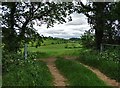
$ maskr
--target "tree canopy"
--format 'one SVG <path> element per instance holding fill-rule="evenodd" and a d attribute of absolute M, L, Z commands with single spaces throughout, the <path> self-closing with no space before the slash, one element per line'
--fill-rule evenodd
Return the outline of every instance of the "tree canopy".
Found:
<path fill-rule="evenodd" d="M 57 4 L 53 2 L 52 3 L 46 2 L 47 3 L 35 2 L 3 2 L 2 5 L 2 15 L 3 21 L 2 19 L 3 36 L 3 43 L 5 44 L 4 47 L 6 49 L 10 52 L 11 51 L 15 52 L 20 48 L 21 44 L 21 43 L 30 41 L 31 40 L 41 40 L 41 41 L 37 41 L 39 42 L 38 44 L 42 41 L 42 37 L 41 37 L 33 27 L 33 24 L 35 24 L 35 21 L 40 27 L 43 24 L 47 24 L 47 27 L 53 26 L 55 22 L 56 23 L 61 23 L 66 22 L 65 17 L 66 17 L 71 14 L 73 9 L 72 10 L 73 4 L 71 3 L 61 3 Z M 71 20 L 70 18 L 69 20 Z"/>
<path fill-rule="evenodd" d="M 70 22 L 72 19 L 70 16 L 70 14 L 74 12 L 81 13 L 85 14 L 88 18 L 88 22 L 93 30 L 95 31 L 95 43 L 96 49 L 100 50 L 100 47 L 101 43 L 113 43 L 120 44 L 120 11 L 119 13 L 120 6 L 120 2 L 116 3 L 117 2 L 89 2 L 85 5 L 81 2 L 76 2 L 75 4 L 71 2 L 63 2 L 59 3 L 49 2 L 41 3 L 43 2 L 30 2 L 26 1 L 28 2 L 3 2 L 2 5 L 2 19 L 3 37 L 4 49 L 10 52 L 13 51 L 13 52 L 17 52 L 23 45 L 26 42 L 32 41 L 32 42 L 37 40 L 39 42 L 37 43 L 39 46 L 42 41 L 42 36 L 38 33 L 36 29 L 33 28 L 33 26 L 36 22 L 40 27 L 43 24 L 47 24 L 47 27 L 53 27 L 55 23 L 61 24 L 65 22 L 67 17 Z"/>
<path fill-rule="evenodd" d="M 95 30 L 95 41 L 96 49 L 100 50 L 101 43 L 119 44 L 119 42 L 120 36 L 118 36 L 119 30 L 119 15 L 118 17 L 119 11 L 118 12 L 119 5 L 118 7 L 119 3 L 111 2 L 94 2 L 90 3 L 90 2 L 86 5 L 84 5 L 81 1 L 80 3 L 82 7 L 82 11 L 88 18 L 88 23 L 90 24 L 91 28 L 91 29 Z"/>

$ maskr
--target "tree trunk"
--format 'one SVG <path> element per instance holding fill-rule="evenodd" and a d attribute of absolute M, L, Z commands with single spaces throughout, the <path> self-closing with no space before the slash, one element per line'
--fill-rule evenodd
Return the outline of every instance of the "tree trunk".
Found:
<path fill-rule="evenodd" d="M 104 15 L 104 11 L 105 3 L 103 2 L 98 2 L 100 3 L 96 2 L 94 4 L 96 8 L 96 12 L 95 15 L 96 13 L 95 21 L 95 25 L 94 23 L 95 29 L 95 37 L 96 49 L 99 50 L 100 50 L 101 45 L 103 36 L 103 31 L 105 27 L 105 22 Z"/>
<path fill-rule="evenodd" d="M 99 50 L 100 50 L 101 45 L 103 36 L 103 29 L 96 29 L 95 32 L 95 37 L 96 49 Z"/>

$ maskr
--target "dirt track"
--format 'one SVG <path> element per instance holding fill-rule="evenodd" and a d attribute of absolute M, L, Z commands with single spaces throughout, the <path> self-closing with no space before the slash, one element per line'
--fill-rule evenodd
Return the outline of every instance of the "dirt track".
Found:
<path fill-rule="evenodd" d="M 51 58 L 53 57 L 45 59 L 40 59 L 45 62 L 46 62 L 49 69 L 54 78 L 54 86 L 68 86 L 68 84 L 66 84 L 67 80 L 66 78 L 62 76 L 57 68 L 56 69 L 55 62 L 56 58 Z M 111 86 L 115 86 L 116 88 L 120 88 L 120 83 L 116 82 L 116 80 L 111 79 L 105 75 L 97 69 L 94 68 L 81 63 L 83 65 L 89 69 L 97 75 L 99 79 L 100 78 L 102 80 L 107 84 Z M 66 59 L 73 60 L 77 59 L 74 57 L 63 57 Z"/>
<path fill-rule="evenodd" d="M 98 77 L 99 78 L 105 82 L 107 84 L 111 86 L 115 86 L 116 88 L 120 88 L 120 83 L 117 82 L 117 81 L 110 78 L 105 75 L 97 69 L 94 68 L 86 65 L 82 63 L 81 64 L 89 69 L 97 75 Z M 73 60 L 77 59 L 74 57 L 65 57 L 65 59 Z"/>
<path fill-rule="evenodd" d="M 67 79 L 66 79 L 62 76 L 57 68 L 56 69 L 55 62 L 56 58 L 48 58 L 46 59 L 41 60 L 45 62 L 46 62 L 49 69 L 54 78 L 54 86 L 67 86 L 69 84 L 66 84 Z"/>

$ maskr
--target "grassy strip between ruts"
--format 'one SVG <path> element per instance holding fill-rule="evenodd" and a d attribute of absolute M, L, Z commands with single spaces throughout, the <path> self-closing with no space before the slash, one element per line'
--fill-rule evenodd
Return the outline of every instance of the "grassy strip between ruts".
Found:
<path fill-rule="evenodd" d="M 95 74 L 91 71 L 79 63 L 75 61 L 63 59 L 61 58 L 60 58 L 55 61 L 57 62 L 55 62 L 57 67 L 63 75 L 67 78 L 70 85 L 71 86 L 90 86 L 88 87 L 90 88 L 90 87 L 93 88 L 93 86 L 100 86 L 104 88 L 108 87 L 105 83 L 96 76 L 96 74 Z"/>
<path fill-rule="evenodd" d="M 53 86 L 53 79 L 51 73 L 50 73 L 48 68 L 45 63 L 40 61 L 39 62 L 37 61 L 29 60 L 23 61 L 25 60 L 20 60 L 19 63 L 15 63 L 13 64 L 9 67 L 9 71 L 3 74 L 3 81 L 2 79 L 3 85 L 2 83 L 3 87 L 7 86 L 11 87 L 9 86 L 27 86 L 25 87 L 30 86 Z"/>

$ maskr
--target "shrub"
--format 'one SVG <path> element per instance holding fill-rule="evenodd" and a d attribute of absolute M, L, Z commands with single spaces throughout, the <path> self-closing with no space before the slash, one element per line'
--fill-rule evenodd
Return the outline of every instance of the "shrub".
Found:
<path fill-rule="evenodd" d="M 50 43 L 53 44 L 54 44 L 54 42 Z"/>
<path fill-rule="evenodd" d="M 9 68 L 7 67 L 9 67 L 13 64 L 18 64 L 19 62 L 19 60 L 23 60 L 24 58 L 22 55 L 22 53 L 17 54 L 19 53 L 13 53 L 3 52 L 2 55 L 2 72 L 5 73 L 9 71 Z"/>
<path fill-rule="evenodd" d="M 91 32 L 91 30 L 87 30 L 89 31 L 85 31 L 84 35 L 81 36 L 81 42 L 85 47 L 89 48 L 94 47 L 95 43 L 95 40 L 94 33 Z"/>
<path fill-rule="evenodd" d="M 65 48 L 68 48 L 68 45 L 66 43 Z"/>
<path fill-rule="evenodd" d="M 3 52 L 2 59 L 2 69 L 3 73 L 5 73 L 9 71 L 9 68 L 7 67 L 9 67 L 13 64 L 19 65 L 19 62 L 22 60 L 24 60 L 24 56 L 23 53 L 19 52 L 21 53 L 15 53 Z M 31 60 L 35 59 L 38 59 L 42 57 L 47 57 L 46 53 L 40 52 L 28 52 L 27 58 L 29 59 L 27 60 L 33 59 Z"/>

